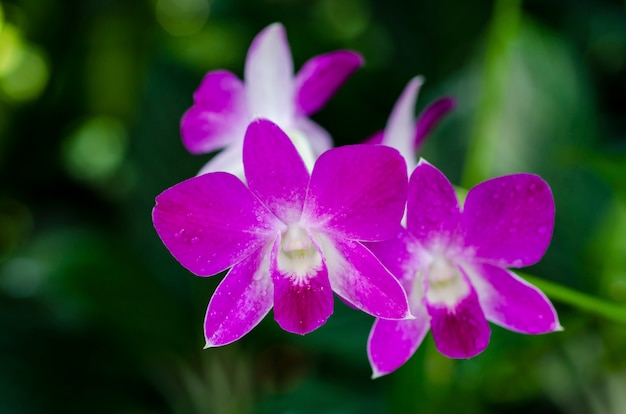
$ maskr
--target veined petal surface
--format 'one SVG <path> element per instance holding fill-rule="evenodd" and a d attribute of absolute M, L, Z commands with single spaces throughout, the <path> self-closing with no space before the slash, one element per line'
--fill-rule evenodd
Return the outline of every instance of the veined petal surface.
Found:
<path fill-rule="evenodd" d="M 430 317 L 423 307 L 422 312 L 414 315 L 416 319 L 404 320 L 392 320 L 376 319 L 369 336 L 367 350 L 368 356 L 373 372 L 372 378 L 376 378 L 391 373 L 404 364 L 415 352 L 422 342 L 430 328 Z"/>
<path fill-rule="evenodd" d="M 273 286 L 269 271 L 269 246 L 264 246 L 233 267 L 218 286 L 209 304 L 205 318 L 204 327 L 206 342 L 206 348 L 225 345 L 238 340 L 250 331 L 265 317 L 272 307 L 273 301 Z"/>
<path fill-rule="evenodd" d="M 296 256 L 300 254 L 304 257 L 280 258 L 281 254 L 285 256 L 290 253 L 281 252 L 281 241 L 278 237 L 272 249 L 270 269 L 274 286 L 274 315 L 277 322 L 284 330 L 302 335 L 310 332 L 323 325 L 333 312 L 333 296 L 328 277 L 328 271 L 323 257 L 317 246 L 311 246 L 310 252 L 295 252 Z M 305 256 L 312 254 L 314 258 Z"/>
<path fill-rule="evenodd" d="M 181 132 L 183 144 L 189 152 L 197 154 L 210 152 L 226 146 L 242 138 L 248 119 L 244 86 L 242 82 L 232 73 L 222 70 L 207 73 L 198 88 L 194 93 L 194 105 L 186 111 L 181 120 Z"/>
<path fill-rule="evenodd" d="M 525 281 L 510 271 L 487 264 L 477 265 L 477 274 L 473 275 L 469 273 L 478 294 L 481 305 L 487 319 L 492 322 L 512 331 L 529 334 L 539 334 L 557 331 L 562 329 L 556 311 L 547 297 L 539 289 Z"/>
<path fill-rule="evenodd" d="M 237 263 L 254 252 L 279 229 L 281 224 L 276 218 L 244 185 L 239 179 L 229 173 L 212 173 L 188 179 L 166 190 L 157 196 L 152 216 L 155 229 L 165 245 L 174 257 L 185 267 L 193 273 L 200 276 L 209 276 L 220 272 Z"/>
<path fill-rule="evenodd" d="M 309 174 L 305 165 L 289 137 L 273 122 L 263 119 L 252 121 L 246 132 L 243 153 L 243 160 L 248 187 L 254 193 L 285 223 L 290 223 L 300 219 L 309 179 Z"/>
<path fill-rule="evenodd" d="M 248 51 L 245 67 L 245 86 L 249 109 L 253 118 L 261 117 L 270 119 L 283 127 L 287 127 L 295 114 L 294 95 L 293 62 L 284 27 L 277 22 L 267 27 L 256 36 Z"/>
<path fill-rule="evenodd" d="M 402 319 L 410 317 L 409 307 L 405 292 L 395 277 L 386 269 L 382 265 L 371 252 L 358 242 L 323 237 L 320 245 L 326 261 L 331 285 L 334 292 L 358 309 L 374 316 L 386 319 Z"/>
<path fill-rule="evenodd" d="M 353 145 L 331 149 L 320 156 L 313 170 L 305 203 L 304 219 L 319 231 L 336 234 L 346 238 L 367 241 L 376 241 L 388 239 L 396 235 L 400 228 L 400 221 L 404 211 L 407 183 L 405 162 L 397 151 L 389 147 L 373 145 Z"/>
<path fill-rule="evenodd" d="M 380 261 L 402 284 L 407 291 L 411 286 L 419 268 L 418 256 L 415 250 L 418 248 L 416 238 L 407 230 L 402 228 L 396 236 L 390 239 L 379 242 L 371 242 L 363 243 Z"/>
<path fill-rule="evenodd" d="M 521 267 L 534 264 L 543 256 L 550 242 L 554 224 L 555 209 L 553 196 L 547 183 L 538 176 L 531 174 L 515 174 L 492 179 L 481 183 L 471 189 L 466 198 L 462 220 L 466 245 L 476 248 L 476 256 L 503 267 Z"/>
<path fill-rule="evenodd" d="M 454 188 L 446 177 L 436 168 L 422 159 L 413 172 L 409 180 L 407 207 L 407 228 L 420 242 L 426 245 L 438 242 L 445 242 L 457 229 L 461 216 Z"/>
<path fill-rule="evenodd" d="M 314 57 L 305 63 L 297 75 L 295 81 L 296 103 L 298 112 L 305 115 L 310 115 L 322 108 L 330 98 L 334 95 L 337 90 L 363 63 L 363 58 L 358 53 L 344 50 L 332 52 Z"/>

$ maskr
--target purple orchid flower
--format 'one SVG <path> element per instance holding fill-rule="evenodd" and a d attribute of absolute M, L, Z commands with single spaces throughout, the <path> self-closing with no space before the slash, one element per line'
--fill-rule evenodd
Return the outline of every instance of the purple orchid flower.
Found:
<path fill-rule="evenodd" d="M 534 264 L 543 256 L 550 242 L 554 223 L 555 206 L 550 188 L 540 177 L 530 174 L 516 174 L 492 179 L 479 184 L 470 190 L 461 211 L 452 185 L 442 173 L 422 159 L 410 177 L 407 206 L 407 229 L 390 241 L 367 245 L 398 279 L 406 290 L 414 319 L 397 321 L 377 319 L 370 333 L 368 344 L 368 354 L 375 378 L 390 373 L 405 363 L 416 350 L 430 328 L 438 351 L 451 358 L 471 358 L 485 349 L 490 337 L 489 321 L 513 331 L 529 334 L 547 333 L 562 329 L 553 306 L 542 292 L 506 268 L 517 268 Z"/>
<path fill-rule="evenodd" d="M 419 91 L 423 83 L 423 77 L 417 76 L 410 80 L 395 104 L 384 130 L 375 134 L 366 141 L 370 144 L 384 144 L 397 149 L 405 159 L 408 171 L 413 171 L 417 163 L 417 154 L 426 137 L 445 115 L 449 113 L 456 105 L 455 100 L 449 97 L 439 98 L 425 108 L 416 120 L 414 115 L 416 102 Z"/>
<path fill-rule="evenodd" d="M 194 94 L 194 104 L 181 118 L 181 131 L 183 144 L 191 153 L 200 154 L 225 149 L 204 166 L 199 174 L 218 171 L 227 171 L 243 177 L 242 153 L 243 137 L 249 123 L 256 118 L 267 118 L 280 126 L 291 138 L 310 169 L 318 156 L 333 145 L 328 133 L 307 117 L 320 109 L 353 72 L 362 65 L 363 59 L 359 54 L 351 51 L 337 51 L 314 57 L 307 61 L 294 79 L 292 58 L 284 27 L 278 22 L 266 28 L 255 37 L 248 51 L 245 67 L 245 84 L 232 73 L 224 70 L 209 71 Z"/>
<path fill-rule="evenodd" d="M 166 190 L 157 197 L 153 213 L 154 226 L 166 247 L 181 264 L 197 276 L 210 276 L 230 268 L 209 303 L 204 326 L 207 347 L 224 345 L 239 339 L 257 325 L 273 306 L 275 319 L 284 330 L 304 335 L 321 326 L 333 312 L 333 292 L 354 307 L 381 318 L 410 318 L 407 298 L 400 283 L 360 241 L 385 241 L 399 232 L 405 202 L 408 182 L 404 160 L 396 150 L 382 146 L 360 145 L 331 149 L 320 156 L 310 174 L 292 142 L 278 126 L 267 120 L 255 120 L 246 130 L 243 148 L 243 161 L 248 187 L 232 174 L 219 172 L 193 177 Z"/>

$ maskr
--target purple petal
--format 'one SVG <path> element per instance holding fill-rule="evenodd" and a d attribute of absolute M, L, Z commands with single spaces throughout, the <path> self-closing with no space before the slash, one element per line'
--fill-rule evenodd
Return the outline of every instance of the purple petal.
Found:
<path fill-rule="evenodd" d="M 324 253 L 330 281 L 333 291 L 356 308 L 374 316 L 386 319 L 403 319 L 410 316 L 408 303 L 405 292 L 395 277 L 376 259 L 374 255 L 361 244 L 357 242 L 334 239 L 322 238 L 321 248 Z"/>
<path fill-rule="evenodd" d="M 282 251 L 280 238 L 276 239 L 272 252 L 270 268 L 274 285 L 274 311 L 275 319 L 284 330 L 302 335 L 311 332 L 324 324 L 333 311 L 333 296 L 328 277 L 328 271 L 321 254 L 317 246 L 311 246 L 312 252 L 301 253 L 305 256 L 313 254 L 313 258 L 290 258 Z M 314 266 L 310 266 L 312 259 Z"/>
<path fill-rule="evenodd" d="M 511 272 L 485 263 L 479 268 L 479 272 L 472 280 L 479 296 L 481 305 L 487 319 L 509 330 L 529 334 L 540 334 L 562 330 L 556 311 L 547 297 L 538 289 Z"/>
<path fill-rule="evenodd" d="M 488 260 L 501 267 L 520 267 L 534 264 L 543 256 L 550 242 L 554 224 L 555 209 L 553 196 L 547 183 L 538 176 L 530 174 L 515 174 L 489 180 L 479 184 L 470 190 L 465 201 L 462 223 L 465 233 L 465 244 L 476 249 L 476 256 Z"/>
<path fill-rule="evenodd" d="M 206 276 L 218 273 L 237 263 L 255 251 L 278 231 L 281 224 L 261 202 L 234 176 L 226 173 L 212 173 L 188 179 L 162 192 L 156 199 L 156 205 L 153 210 L 153 221 L 155 229 L 165 245 L 174 257 L 186 268 L 197 275 Z"/>
<path fill-rule="evenodd" d="M 434 243 L 447 241 L 457 228 L 461 217 L 457 199 L 453 187 L 446 177 L 436 168 L 422 159 L 412 174 L 409 181 L 407 208 L 407 228 L 419 241 L 427 245 Z"/>
<path fill-rule="evenodd" d="M 431 317 L 431 328 L 437 349 L 444 355 L 450 358 L 472 358 L 484 350 L 488 344 L 490 336 L 490 329 L 481 308 L 475 290 L 471 288 L 470 293 L 452 308 L 442 305 L 434 305 L 427 303 L 428 312 Z"/>
<path fill-rule="evenodd" d="M 355 52 L 349 51 L 337 51 L 314 57 L 305 63 L 297 75 L 295 80 L 296 100 L 297 107 L 299 112 L 305 115 L 309 115 L 321 109 L 343 83 L 363 64 L 363 60 L 362 56 Z"/>
<path fill-rule="evenodd" d="M 269 248 L 261 248 L 254 253 L 233 267 L 219 285 L 210 301 L 205 318 L 204 327 L 206 342 L 206 348 L 224 345 L 234 342 L 246 334 L 258 324 L 272 308 L 273 286 L 269 273 Z"/>
<path fill-rule="evenodd" d="M 384 133 L 383 144 L 397 149 L 405 159 L 409 170 L 412 170 L 416 163 L 416 154 L 413 143 L 413 137 L 415 129 L 415 104 L 417 96 L 423 82 L 423 78 L 419 77 L 415 77 L 408 83 L 394 107 L 387 123 Z"/>
<path fill-rule="evenodd" d="M 299 220 L 301 214 L 309 179 L 309 174 L 302 159 L 288 136 L 275 124 L 268 120 L 260 119 L 251 123 L 246 132 L 243 151 L 243 159 L 246 178 L 250 190 L 255 193 L 285 224 Z"/>
<path fill-rule="evenodd" d="M 294 128 L 304 134 L 305 138 L 310 145 L 316 160 L 322 153 L 323 153 L 333 147 L 333 142 L 331 137 L 327 131 L 310 119 L 305 117 L 298 117 L 295 121 Z M 315 160 L 313 160 L 314 165 Z"/>
<path fill-rule="evenodd" d="M 196 154 L 210 152 L 229 145 L 234 142 L 242 140 L 248 119 L 244 88 L 243 83 L 233 74 L 227 71 L 220 70 L 207 73 L 194 95 L 194 104 L 183 116 L 181 120 L 181 132 L 183 144 L 189 152 Z"/>
<path fill-rule="evenodd" d="M 245 86 L 249 109 L 253 117 L 267 118 L 284 127 L 289 126 L 295 114 L 294 95 L 293 65 L 291 53 L 287 40 L 284 27 L 278 23 L 274 23 L 266 28 L 255 37 L 248 51 L 245 67 Z"/>
<path fill-rule="evenodd" d="M 430 327 L 430 318 L 424 309 L 423 313 L 416 315 L 416 319 L 408 320 L 392 320 L 376 319 L 369 336 L 367 349 L 369 361 L 373 371 L 372 377 L 376 378 L 391 373 L 401 366 L 414 354 L 426 335 Z"/>
<path fill-rule="evenodd" d="M 367 241 L 377 241 L 391 238 L 398 232 L 405 205 L 407 181 L 405 163 L 397 151 L 389 147 L 369 145 L 354 145 L 336 148 L 328 151 L 320 156 L 312 173 L 303 216 L 309 223 L 320 231 L 333 233 L 348 238 Z"/>
<path fill-rule="evenodd" d="M 440 122 L 443 117 L 455 108 L 457 102 L 453 99 L 448 97 L 443 97 L 428 105 L 420 114 L 416 123 L 415 134 L 413 148 L 415 152 L 417 152 L 422 143 L 434 127 Z"/>
<path fill-rule="evenodd" d="M 417 248 L 417 241 L 408 230 L 402 228 L 400 232 L 393 238 L 384 241 L 363 243 L 381 262 L 402 284 L 408 291 L 420 267 L 418 262 L 418 258 L 415 253 Z"/>

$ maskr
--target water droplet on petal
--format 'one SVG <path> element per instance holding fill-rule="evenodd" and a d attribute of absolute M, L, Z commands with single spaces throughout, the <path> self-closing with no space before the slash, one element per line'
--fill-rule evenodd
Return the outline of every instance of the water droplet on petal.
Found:
<path fill-rule="evenodd" d="M 183 234 L 185 230 L 183 229 L 180 230 L 174 234 L 175 239 L 176 238 L 180 238 Z"/>
<path fill-rule="evenodd" d="M 195 236 L 191 238 L 190 241 L 193 244 L 197 244 L 200 240 L 200 238 L 196 236 Z"/>

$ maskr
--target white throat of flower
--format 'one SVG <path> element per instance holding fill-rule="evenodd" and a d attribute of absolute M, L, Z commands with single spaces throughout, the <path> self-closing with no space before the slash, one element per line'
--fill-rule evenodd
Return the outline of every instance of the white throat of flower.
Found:
<path fill-rule="evenodd" d="M 453 308 L 464 298 L 469 294 L 470 289 L 468 284 L 458 267 L 444 255 L 435 255 L 425 272 L 426 282 L 427 286 L 426 295 L 427 300 L 430 304 L 437 305 L 443 305 L 449 308 Z"/>
<path fill-rule="evenodd" d="M 322 257 L 306 230 L 299 224 L 292 224 L 281 236 L 281 241 L 280 248 L 277 255 L 277 266 L 280 272 L 290 277 L 295 284 L 301 285 L 306 282 L 308 278 L 314 276 L 322 267 Z"/>

